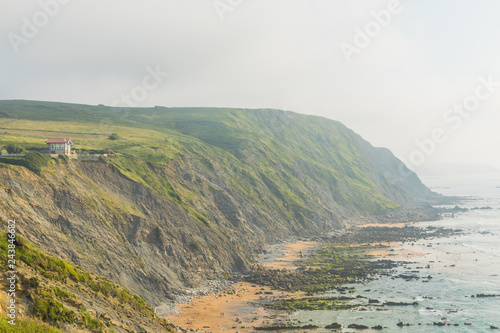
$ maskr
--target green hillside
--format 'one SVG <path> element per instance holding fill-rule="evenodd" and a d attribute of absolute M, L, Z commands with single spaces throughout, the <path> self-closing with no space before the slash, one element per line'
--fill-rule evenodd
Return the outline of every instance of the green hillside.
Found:
<path fill-rule="evenodd" d="M 19 280 L 16 298 L 18 302 L 18 314 L 20 306 L 24 318 L 17 318 L 15 326 L 8 323 L 10 319 L 4 314 L 0 314 L 0 332 L 51 332 L 55 333 L 60 331 L 41 322 L 42 320 L 55 327 L 70 327 L 76 332 L 116 332 L 147 329 L 157 332 L 174 332 L 165 320 L 158 318 L 153 309 L 138 295 L 133 295 L 111 281 L 92 274 L 68 262 L 43 254 L 22 238 L 17 237 L 16 243 L 16 276 Z M 9 276 L 7 264 L 8 259 L 7 252 L 10 239 L 5 232 L 0 231 L 0 260 L 2 264 L 2 276 L 4 281 Z M 0 299 L 7 297 L 4 287 L 0 293 Z"/>
<path fill-rule="evenodd" d="M 275 110 L 256 110 L 201 108 L 147 108 L 129 109 L 41 102 L 2 101 L 0 105 L 0 139 L 3 144 L 13 142 L 20 143 L 26 147 L 43 147 L 46 137 L 71 137 L 77 149 L 99 150 L 109 148 L 119 156 L 108 163 L 115 165 L 123 174 L 152 188 L 159 193 L 180 202 L 188 209 L 192 198 L 200 195 L 190 188 L 180 187 L 173 189 L 169 181 L 150 170 L 146 163 L 162 166 L 180 159 L 185 154 L 189 154 L 208 169 L 218 168 L 232 175 L 232 183 L 243 195 L 252 197 L 261 208 L 266 210 L 281 209 L 286 202 L 289 216 L 305 220 L 307 215 L 313 213 L 308 209 L 313 191 L 307 186 L 307 178 L 311 178 L 330 193 L 338 204 L 350 207 L 363 214 L 382 214 L 399 206 L 398 200 L 389 200 L 377 186 L 369 161 L 362 153 L 360 147 L 361 138 L 340 123 L 323 118 Z M 273 196 L 255 192 L 255 183 L 265 185 Z M 118 133 L 120 140 L 107 140 L 110 133 Z"/>
<path fill-rule="evenodd" d="M 352 223 L 390 218 L 400 220 L 426 219 L 429 205 L 440 198 L 432 192 L 387 149 L 375 148 L 341 123 L 324 118 L 271 109 L 171 108 L 122 108 L 28 101 L 0 101 L 0 147 L 5 155 L 14 145 L 29 155 L 25 159 L 0 157 L 0 219 L 16 218 L 22 221 L 19 233 L 41 250 L 79 265 L 91 272 L 108 277 L 155 306 L 185 287 L 195 286 L 205 279 L 216 279 L 247 270 L 264 245 L 293 236 L 311 236 L 345 227 Z M 45 158 L 38 155 L 46 146 L 45 139 L 71 137 L 78 155 L 108 154 L 90 162 L 60 158 Z"/>

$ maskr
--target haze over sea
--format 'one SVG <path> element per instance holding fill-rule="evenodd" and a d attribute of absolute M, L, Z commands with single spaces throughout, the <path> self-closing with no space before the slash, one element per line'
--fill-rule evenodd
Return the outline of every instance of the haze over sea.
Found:
<path fill-rule="evenodd" d="M 443 220 L 414 224 L 422 227 L 433 226 L 465 230 L 464 235 L 421 241 L 399 245 L 395 250 L 402 249 L 423 254 L 404 258 L 395 256 L 390 259 L 412 262 L 397 268 L 398 273 L 417 271 L 416 275 L 421 278 L 409 281 L 399 278 L 383 277 L 356 288 L 355 294 L 383 301 L 410 302 L 418 301 L 417 306 L 396 306 L 383 311 L 377 311 L 375 307 L 366 307 L 366 311 L 355 310 L 335 311 L 300 311 L 294 314 L 292 318 L 322 326 L 337 322 L 345 327 L 354 323 L 372 327 L 378 325 L 384 326 L 384 332 L 489 332 L 492 325 L 500 328 L 500 180 L 500 175 L 481 175 L 451 176 L 424 178 L 424 183 L 436 192 L 451 196 L 463 196 L 464 200 L 458 202 L 459 207 L 468 208 L 469 211 L 447 216 Z M 480 294 L 495 294 L 499 296 L 495 297 L 471 297 Z M 449 326 L 436 326 L 432 323 L 449 323 Z M 412 326 L 397 327 L 399 321 Z M 319 329 L 315 332 L 331 332 L 331 330 Z M 491 206 L 492 209 L 473 209 Z M 356 331 L 344 328 L 342 332 Z M 374 330 L 363 330 L 363 332 L 379 332 Z"/>

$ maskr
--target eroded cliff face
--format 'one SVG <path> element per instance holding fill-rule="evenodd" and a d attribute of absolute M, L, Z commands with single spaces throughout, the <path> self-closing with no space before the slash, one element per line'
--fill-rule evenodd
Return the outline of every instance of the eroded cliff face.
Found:
<path fill-rule="evenodd" d="M 201 209 L 212 222 L 202 223 L 186 212 L 179 204 L 167 199 L 150 189 L 115 172 L 105 162 L 84 162 L 72 161 L 67 165 L 59 165 L 39 176 L 22 167 L 0 164 L 0 216 L 1 220 L 16 219 L 19 233 L 40 249 L 111 279 L 128 289 L 143 296 L 149 302 L 157 304 L 174 293 L 208 278 L 219 278 L 230 275 L 236 271 L 244 271 L 252 260 L 251 255 L 265 244 L 294 234 L 294 230 L 286 228 L 281 219 L 286 217 L 265 214 L 252 206 L 251 202 L 233 193 L 232 189 L 203 181 L 199 184 L 207 208 Z M 317 232 L 320 228 L 310 228 L 309 234 Z"/>
<path fill-rule="evenodd" d="M 0 163 L 0 218 L 4 221 L 15 218 L 21 235 L 44 251 L 111 279 L 155 305 L 187 287 L 193 286 L 205 279 L 216 279 L 249 269 L 255 255 L 264 245 L 293 236 L 309 236 L 342 228 L 346 222 L 365 221 L 386 215 L 415 218 L 407 212 L 424 207 L 439 197 L 423 185 L 420 180 L 387 150 L 374 147 L 340 123 L 325 119 L 276 110 L 200 109 L 160 109 L 138 109 L 114 120 L 121 123 L 120 141 L 110 141 L 101 135 L 73 134 L 73 141 L 82 147 L 111 147 L 116 154 L 96 162 L 54 160 L 38 175 L 23 167 Z M 110 118 L 120 114 L 120 109 L 104 109 L 75 105 L 41 105 L 32 102 L 0 105 L 14 132 L 17 119 L 11 109 L 16 106 L 16 114 L 36 122 L 46 110 L 58 115 L 62 125 L 66 121 L 77 131 L 90 132 L 101 115 Z M 71 117 L 63 110 L 71 107 Z M 81 124 L 69 123 L 81 118 Z"/>
<path fill-rule="evenodd" d="M 16 219 L 19 233 L 42 250 L 74 263 L 113 280 L 130 290 L 142 295 L 145 299 L 154 304 L 159 302 L 173 290 L 179 290 L 204 278 L 227 275 L 235 268 L 243 269 L 245 260 L 242 250 L 228 237 L 212 230 L 193 218 L 175 203 L 164 198 L 153 191 L 120 175 L 111 171 L 107 164 L 100 162 L 72 162 L 68 165 L 61 165 L 40 177 L 21 167 L 0 165 L 0 178 L 3 185 L 0 191 L 0 216 L 1 220 Z M 247 251 L 257 239 L 255 234 L 245 245 Z"/>
<path fill-rule="evenodd" d="M 39 176 L 22 167 L 0 164 L 0 219 L 16 219 L 19 233 L 42 250 L 79 265 L 86 269 L 109 278 L 130 290 L 141 295 L 149 302 L 156 304 L 188 286 L 192 286 L 204 279 L 225 277 L 236 271 L 244 271 L 252 261 L 252 254 L 259 251 L 264 244 L 295 235 L 305 236 L 340 227 L 336 217 L 326 210 L 317 212 L 318 219 L 323 223 L 310 223 L 307 228 L 300 228 L 284 220 L 288 218 L 277 212 L 273 215 L 260 210 L 230 187 L 224 185 L 221 179 L 198 179 L 198 186 L 206 206 L 198 208 L 212 222 L 202 223 L 189 214 L 177 203 L 167 199 L 150 189 L 116 172 L 105 162 L 84 162 L 72 161 L 67 165 L 59 165 Z M 194 182 L 191 178 L 183 181 Z"/>

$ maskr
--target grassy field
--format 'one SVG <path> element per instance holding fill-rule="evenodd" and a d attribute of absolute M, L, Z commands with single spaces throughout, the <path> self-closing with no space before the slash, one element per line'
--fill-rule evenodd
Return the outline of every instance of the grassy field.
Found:
<path fill-rule="evenodd" d="M 304 224 L 308 224 L 308 216 L 312 215 L 309 202 L 319 186 L 340 205 L 351 207 L 364 214 L 382 214 L 399 206 L 381 194 L 373 180 L 373 170 L 359 147 L 360 138 L 340 123 L 322 118 L 275 110 L 216 109 L 212 108 L 138 108 L 130 109 L 43 102 L 19 101 L 0 101 L 0 146 L 15 143 L 27 148 L 40 148 L 45 146 L 44 141 L 50 137 L 71 137 L 78 151 L 110 149 L 117 157 L 107 161 L 122 174 L 151 188 L 170 199 L 181 203 L 189 211 L 196 210 L 191 202 L 201 195 L 196 191 L 154 172 L 154 167 L 169 167 L 188 168 L 186 154 L 205 168 L 196 172 L 217 172 L 227 175 L 227 182 L 245 196 L 250 198 L 262 209 L 268 211 L 278 209 L 284 212 L 292 219 Z M 108 138 L 114 132 L 121 138 L 115 141 Z M 309 185 L 311 181 L 316 182 L 315 188 Z"/>

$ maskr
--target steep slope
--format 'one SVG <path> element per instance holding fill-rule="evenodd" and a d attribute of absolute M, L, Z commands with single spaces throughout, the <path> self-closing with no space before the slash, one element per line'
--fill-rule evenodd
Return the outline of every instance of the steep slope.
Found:
<path fill-rule="evenodd" d="M 109 280 L 90 273 L 65 261 L 43 254 L 22 238 L 16 237 L 15 245 L 16 255 L 15 265 L 17 284 L 14 298 L 9 295 L 12 290 L 7 279 L 11 277 L 7 266 L 9 243 L 7 234 L 0 231 L 0 259 L 2 263 L 2 288 L 0 292 L 0 332 L 61 332 L 40 322 L 42 320 L 67 332 L 174 332 L 173 328 L 164 320 L 159 318 L 150 306 L 140 297 L 132 294 Z M 15 326 L 6 323 L 12 319 L 5 316 L 10 311 L 5 311 L 13 298 L 17 302 Z"/>
<path fill-rule="evenodd" d="M 323 118 L 275 110 L 216 109 L 210 108 L 155 108 L 127 109 L 44 102 L 4 101 L 0 103 L 0 139 L 3 145 L 15 143 L 30 149 L 42 149 L 46 137 L 71 137 L 80 154 L 110 149 L 114 154 L 95 162 L 52 160 L 39 175 L 19 166 L 0 164 L 0 219 L 15 218 L 21 221 L 20 232 L 39 248 L 107 277 L 139 294 L 152 304 L 157 304 L 183 287 L 193 285 L 206 278 L 216 278 L 246 269 L 252 260 L 252 254 L 259 251 L 264 244 L 295 235 L 311 235 L 344 227 L 346 220 L 368 219 L 386 215 L 403 216 L 411 210 L 419 209 L 440 198 L 422 184 L 419 179 L 387 150 L 374 147 L 340 123 Z M 120 140 L 109 140 L 110 133 L 117 133 Z"/>

